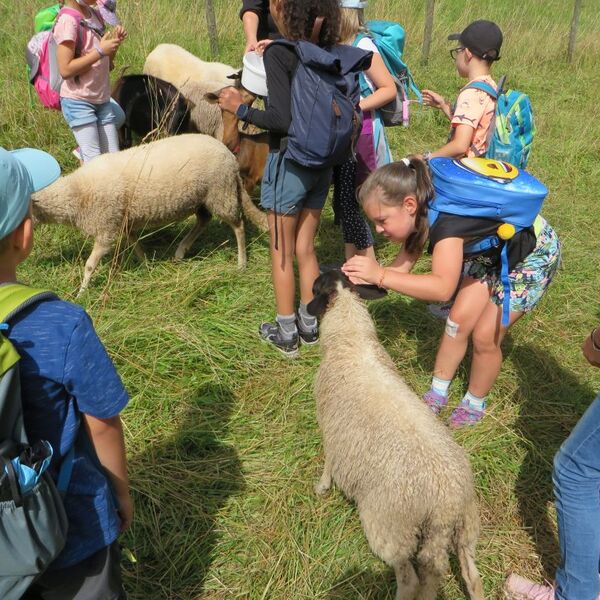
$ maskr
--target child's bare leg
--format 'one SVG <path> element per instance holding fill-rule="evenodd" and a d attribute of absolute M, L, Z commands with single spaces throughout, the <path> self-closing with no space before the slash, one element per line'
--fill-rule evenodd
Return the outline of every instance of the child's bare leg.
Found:
<path fill-rule="evenodd" d="M 295 286 L 294 267 L 295 241 L 298 215 L 277 215 L 269 210 L 268 217 L 268 222 L 271 240 L 271 253 L 272 275 L 277 311 L 278 315 L 290 315 L 294 313 Z M 276 250 L 275 246 L 275 216 L 277 220 L 277 233 L 278 241 Z"/>
<path fill-rule="evenodd" d="M 319 209 L 303 209 L 300 213 L 297 225 L 295 240 L 296 241 L 295 252 L 298 263 L 301 302 L 306 305 L 313 299 L 313 295 L 312 288 L 315 280 L 319 275 L 319 267 L 314 246 L 314 242 L 322 211 Z"/>
<path fill-rule="evenodd" d="M 469 277 L 465 277 L 450 313 L 444 333 L 437 354 L 434 369 L 434 376 L 443 380 L 451 380 L 464 357 L 467 349 L 469 337 L 489 303 L 490 293 L 486 284 Z"/>
<path fill-rule="evenodd" d="M 345 255 L 346 261 L 356 255 L 361 256 L 366 256 L 372 258 L 376 260 L 375 250 L 373 246 L 369 246 L 363 249 L 357 249 L 356 245 L 349 243 L 345 243 Z"/>
<path fill-rule="evenodd" d="M 509 327 L 517 321 L 525 313 L 519 312 L 511 312 L 508 327 L 501 326 L 502 307 L 490 302 L 479 319 L 473 333 L 473 355 L 468 390 L 475 396 L 483 398 L 488 394 L 495 382 L 500 371 L 503 358 L 501 347 L 502 341 Z"/>

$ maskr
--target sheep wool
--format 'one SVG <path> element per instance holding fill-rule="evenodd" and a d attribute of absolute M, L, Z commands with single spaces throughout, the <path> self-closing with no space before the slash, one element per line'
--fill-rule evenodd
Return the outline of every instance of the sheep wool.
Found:
<path fill-rule="evenodd" d="M 222 143 L 206 135 L 186 134 L 159 140 L 115 153 L 103 154 L 66 176 L 59 178 L 55 183 L 32 196 L 33 213 L 39 222 L 73 225 L 94 239 L 94 247 L 86 263 L 83 280 L 79 292 L 85 290 L 98 263 L 122 236 L 130 241 L 138 255 L 144 256 L 133 234 L 143 229 L 185 219 L 196 214 L 196 224 L 180 243 L 175 254 L 176 258 L 183 258 L 213 214 L 232 227 L 236 236 L 238 252 L 238 266 L 243 269 L 246 264 L 245 236 L 242 212 L 263 231 L 267 229 L 265 216 L 252 202 L 243 188 L 236 159 Z"/>
<path fill-rule="evenodd" d="M 455 549 L 471 600 L 483 600 L 483 589 L 474 559 L 479 530 L 479 518 L 470 463 L 464 451 L 452 438 L 449 431 L 409 387 L 398 373 L 391 358 L 378 340 L 374 324 L 367 309 L 340 274 L 328 273 L 319 277 L 315 284 L 315 299 L 309 305 L 309 312 L 324 312 L 320 330 L 322 358 L 315 384 L 318 422 L 323 436 L 325 463 L 323 475 L 315 489 L 318 494 L 326 493 L 333 481 L 346 496 L 356 502 L 361 522 L 372 551 L 395 570 L 397 582 L 397 599 L 436 599 L 439 585 L 449 566 L 448 549 Z M 315 311 L 315 304 L 323 308 Z"/>

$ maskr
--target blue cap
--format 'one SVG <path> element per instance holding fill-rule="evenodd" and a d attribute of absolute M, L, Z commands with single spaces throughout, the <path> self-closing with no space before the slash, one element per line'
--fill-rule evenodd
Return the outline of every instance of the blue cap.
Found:
<path fill-rule="evenodd" d="M 11 151 L 0 148 L 0 240 L 11 233 L 20 225 L 27 214 L 32 193 L 40 190 L 55 181 L 60 175 L 60 167 L 57 161 L 49 154 L 40 150 L 29 148 Z"/>

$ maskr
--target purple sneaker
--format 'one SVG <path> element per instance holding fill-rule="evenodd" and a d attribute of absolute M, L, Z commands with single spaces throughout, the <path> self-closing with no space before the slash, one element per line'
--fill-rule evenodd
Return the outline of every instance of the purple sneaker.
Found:
<path fill-rule="evenodd" d="M 429 407 L 435 415 L 439 415 L 441 411 L 447 404 L 448 400 L 447 396 L 440 394 L 431 389 L 423 395 L 423 400 Z"/>
<path fill-rule="evenodd" d="M 485 413 L 485 409 L 481 410 L 475 409 L 471 407 L 466 403 L 461 402 L 452 412 L 450 417 L 448 423 L 451 428 L 461 428 L 465 426 L 471 426 L 477 424 L 483 417 Z"/>

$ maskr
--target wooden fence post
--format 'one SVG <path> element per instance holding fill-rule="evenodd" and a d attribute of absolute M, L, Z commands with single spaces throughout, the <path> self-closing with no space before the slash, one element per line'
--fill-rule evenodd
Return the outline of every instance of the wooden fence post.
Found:
<path fill-rule="evenodd" d="M 576 43 L 577 32 L 581 10 L 582 4 L 582 0 L 575 0 L 574 8 L 569 37 L 567 53 L 567 59 L 569 63 L 572 62 Z"/>
<path fill-rule="evenodd" d="M 213 0 L 205 0 L 205 8 L 210 47 L 211 54 L 213 59 L 217 58 L 219 53 L 218 37 L 216 20 L 213 2 Z"/>
<path fill-rule="evenodd" d="M 426 14 L 424 31 L 424 35 L 422 51 L 422 64 L 427 64 L 429 57 L 430 48 L 433 29 L 434 17 L 435 0 L 427 0 Z"/>

